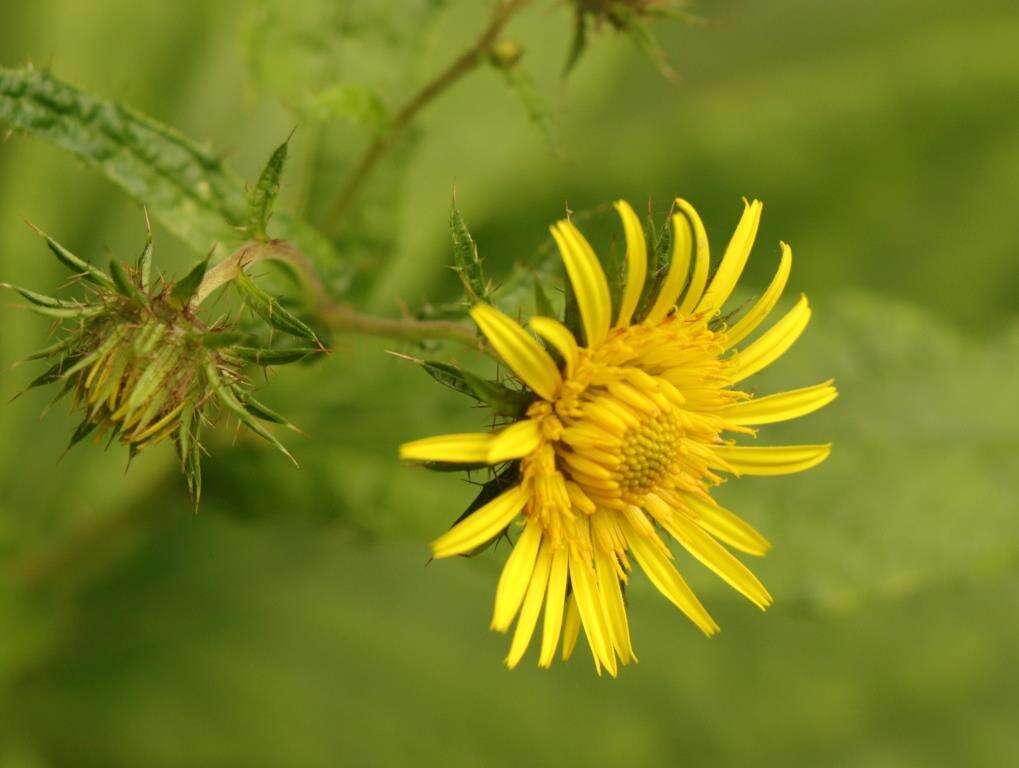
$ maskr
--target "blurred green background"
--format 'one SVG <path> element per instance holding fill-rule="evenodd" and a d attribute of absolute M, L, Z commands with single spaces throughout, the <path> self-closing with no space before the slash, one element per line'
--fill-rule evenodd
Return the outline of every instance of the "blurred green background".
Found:
<path fill-rule="evenodd" d="M 398 346 L 343 337 L 328 362 L 279 374 L 263 394 L 309 433 L 288 441 L 303 463 L 299 472 L 256 441 L 224 433 L 214 442 L 203 509 L 193 516 L 169 446 L 142 455 L 125 476 L 123 452 L 86 444 L 56 463 L 75 421 L 61 407 L 38 419 L 51 393 L 34 391 L 0 410 L 0 551 L 6 571 L 0 596 L 0 766 L 645 765 L 1009 765 L 1019 760 L 1019 322 L 1019 236 L 1014 211 L 1019 175 L 1019 17 L 1012 2 L 699 2 L 703 25 L 656 25 L 680 79 L 669 83 L 624 38 L 601 33 L 568 81 L 559 78 L 572 23 L 564 3 L 538 0 L 508 28 L 554 120 L 556 154 L 495 70 L 481 70 L 434 105 L 375 183 L 344 253 L 382 278 L 359 285 L 359 299 L 383 314 L 456 295 L 446 223 L 452 187 L 494 276 L 531 257 L 565 204 L 582 210 L 622 197 L 664 205 L 677 193 L 698 204 L 718 248 L 739 216 L 741 195 L 763 198 L 766 212 L 746 286 L 759 289 L 776 266 L 780 238 L 795 249 L 791 290 L 810 294 L 816 319 L 794 350 L 756 385 L 763 392 L 837 377 L 842 396 L 825 412 L 764 433 L 776 441 L 835 441 L 832 459 L 804 476 L 734 482 L 720 496 L 768 535 L 775 547 L 755 568 L 777 599 L 763 616 L 680 554 L 681 565 L 724 629 L 707 642 L 639 577 L 629 595 L 638 664 L 614 680 L 596 678 L 585 649 L 569 664 L 540 672 L 531 656 L 512 674 L 500 665 L 508 640 L 486 629 L 501 553 L 426 566 L 428 540 L 448 525 L 472 493 L 458 478 L 398 466 L 394 456 L 400 440 L 480 425 L 482 416 L 385 351 Z M 295 124 L 299 125 L 281 206 L 317 218 L 371 129 L 372 108 L 353 110 L 330 87 L 351 82 L 396 105 L 467 43 L 484 22 L 487 4 L 473 2 L 277 0 L 140 4 L 126 0 L 7 0 L 0 9 L 0 65 L 34 63 L 83 88 L 122 101 L 213 145 L 248 179 Z M 82 255 L 135 254 L 144 236 L 140 207 L 66 155 L 39 141 L 17 136 L 0 145 L 0 276 L 46 291 L 65 277 L 21 220 L 30 218 Z M 0 361 L 6 367 L 43 344 L 47 323 L 5 302 L 0 307 Z M 157 263 L 178 275 L 194 255 L 157 230 Z M 0 377 L 4 403 L 35 374 L 26 365 Z"/>

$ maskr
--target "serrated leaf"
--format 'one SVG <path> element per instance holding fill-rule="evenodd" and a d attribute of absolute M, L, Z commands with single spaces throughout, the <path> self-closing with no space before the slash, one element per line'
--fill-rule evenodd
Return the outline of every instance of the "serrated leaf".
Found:
<path fill-rule="evenodd" d="M 321 345 L 317 336 L 310 327 L 286 309 L 273 297 L 260 288 L 245 274 L 241 272 L 234 281 L 246 304 L 256 313 L 271 326 L 296 337 L 307 339 Z"/>
<path fill-rule="evenodd" d="M 212 254 L 210 252 L 205 258 L 196 263 L 188 273 L 174 285 L 171 291 L 171 298 L 181 308 L 186 307 L 191 301 L 203 280 Z"/>
<path fill-rule="evenodd" d="M 194 143 L 175 130 L 119 104 L 92 96 L 40 70 L 0 68 L 0 123 L 51 142 L 77 156 L 140 202 L 168 229 L 199 253 L 205 254 L 214 242 L 230 247 L 239 246 L 247 209 L 244 182 L 211 151 Z M 348 283 L 349 270 L 330 241 L 306 223 L 289 216 L 277 215 L 274 219 L 278 237 L 293 243 L 327 276 L 331 285 L 342 286 Z M 75 256 L 67 260 L 68 253 L 47 237 L 52 251 L 75 271 L 84 272 L 105 285 L 111 285 L 110 279 Z"/>
<path fill-rule="evenodd" d="M 258 348 L 242 346 L 235 346 L 230 350 L 231 354 L 249 362 L 264 366 L 289 364 L 304 360 L 311 356 L 322 354 L 323 350 L 318 347 L 286 348 Z"/>
<path fill-rule="evenodd" d="M 247 235 L 252 239 L 260 241 L 268 240 L 267 228 L 280 187 L 281 178 L 287 158 L 290 136 L 271 155 L 257 182 L 248 192 L 247 223 Z"/>
<path fill-rule="evenodd" d="M 454 268 L 463 285 L 470 303 L 487 300 L 489 292 L 481 260 L 478 253 L 478 249 L 454 200 L 451 207 L 450 220 L 450 230 L 453 246 Z"/>

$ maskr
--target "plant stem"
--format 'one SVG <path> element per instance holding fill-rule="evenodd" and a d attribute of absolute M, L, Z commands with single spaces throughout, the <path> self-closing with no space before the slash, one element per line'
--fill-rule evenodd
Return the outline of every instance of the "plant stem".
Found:
<path fill-rule="evenodd" d="M 321 316 L 328 326 L 337 331 L 384 337 L 396 340 L 407 341 L 440 340 L 456 342 L 480 350 L 480 343 L 477 335 L 472 327 L 464 323 L 449 321 L 436 321 L 418 320 L 411 318 L 387 318 L 361 313 L 346 305 L 332 304 L 324 308 Z"/>
<path fill-rule="evenodd" d="M 461 322 L 418 320 L 410 317 L 394 318 L 381 317 L 360 312 L 349 305 L 336 302 L 327 292 L 312 262 L 290 243 L 272 240 L 265 242 L 249 242 L 208 270 L 195 295 L 191 306 L 196 309 L 212 292 L 235 279 L 240 274 L 258 262 L 272 260 L 288 263 L 297 271 L 306 291 L 311 310 L 317 318 L 334 331 L 383 337 L 403 341 L 439 340 L 456 342 L 476 349 L 480 348 L 478 337 L 471 325 Z"/>
<path fill-rule="evenodd" d="M 395 146 L 401 135 L 422 109 L 484 61 L 486 55 L 511 17 L 525 6 L 529 0 L 499 0 L 486 27 L 475 41 L 441 73 L 428 83 L 399 110 L 388 127 L 375 138 L 365 151 L 348 180 L 336 199 L 322 227 L 328 234 L 334 234 L 346 213 L 376 166 L 389 150 Z"/>

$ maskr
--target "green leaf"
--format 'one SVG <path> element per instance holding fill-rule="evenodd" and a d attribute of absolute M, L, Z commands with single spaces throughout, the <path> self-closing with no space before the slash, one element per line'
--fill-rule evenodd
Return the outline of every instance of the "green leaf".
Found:
<path fill-rule="evenodd" d="M 483 485 L 481 490 L 464 512 L 451 524 L 451 528 L 491 501 L 511 487 L 520 481 L 519 462 L 514 462 L 504 469 Z M 483 552 L 506 534 L 508 526 L 487 541 L 464 555 L 466 557 L 473 557 Z"/>
<path fill-rule="evenodd" d="M 144 297 L 125 267 L 121 262 L 116 259 L 110 259 L 109 271 L 114 283 L 116 290 L 123 296 L 140 301 L 144 301 Z"/>
<path fill-rule="evenodd" d="M 523 391 L 512 389 L 498 382 L 484 379 L 450 364 L 436 361 L 415 360 L 433 379 L 457 392 L 468 395 L 491 408 L 498 416 L 515 417 L 522 415 L 535 397 Z"/>
<path fill-rule="evenodd" d="M 488 286 L 476 243 L 470 233 L 454 200 L 451 207 L 450 220 L 450 231 L 453 245 L 454 268 L 464 287 L 470 304 L 487 300 L 489 293 Z"/>
<path fill-rule="evenodd" d="M 415 360 L 433 379 L 455 391 L 477 398 L 472 388 L 467 382 L 463 372 L 457 367 L 447 363 L 437 361 Z"/>
<path fill-rule="evenodd" d="M 62 309 L 77 310 L 89 308 L 88 306 L 75 301 L 63 300 L 38 293 L 22 287 L 6 283 L 0 283 L 0 287 L 6 288 L 15 291 L 35 306 L 54 309 Z"/>
<path fill-rule="evenodd" d="M 146 243 L 142 251 L 137 260 L 136 267 L 141 285 L 142 290 L 147 293 L 151 288 L 152 284 L 152 280 L 153 240 L 153 236 L 147 210 L 145 216 L 147 235 Z"/>
<path fill-rule="evenodd" d="M 249 412 L 258 419 L 285 426 L 297 432 L 297 428 L 292 424 L 283 416 L 257 400 L 251 394 L 244 392 L 238 392 L 239 400 Z"/>
<path fill-rule="evenodd" d="M 322 346 L 318 338 L 312 329 L 286 309 L 274 298 L 257 286 L 245 273 L 241 272 L 234 281 L 247 305 L 270 325 L 293 336 L 306 339 Z"/>
<path fill-rule="evenodd" d="M 191 301 L 201 284 L 206 272 L 212 253 L 210 252 L 205 258 L 196 263 L 192 269 L 180 280 L 174 285 L 171 291 L 171 298 L 181 308 L 186 307 Z"/>
<path fill-rule="evenodd" d="M 0 121 L 12 129 L 44 139 L 74 154 L 141 203 L 169 230 L 202 255 L 216 242 L 232 248 L 240 245 L 247 212 L 244 181 L 215 154 L 168 127 L 119 104 L 89 95 L 45 72 L 31 68 L 15 69 L 0 68 Z M 343 285 L 348 271 L 335 248 L 326 238 L 303 222 L 280 214 L 274 218 L 278 237 L 293 243 L 329 277 L 332 284 Z M 74 270 L 87 273 L 105 285 L 111 285 L 109 278 L 100 278 L 101 271 L 88 268 L 87 263 L 68 254 L 47 238 L 52 250 Z"/>
<path fill-rule="evenodd" d="M 73 272 L 80 275 L 92 283 L 109 288 L 113 288 L 113 281 L 107 274 L 87 261 L 75 255 L 65 248 L 44 232 L 30 223 L 31 228 L 46 240 L 47 245 L 56 258 Z M 3 111 L 2 90 L 0 90 L 0 120 L 3 120 Z M 3 82 L 3 70 L 0 68 L 0 87 Z"/>
<path fill-rule="evenodd" d="M 529 120 L 542 135 L 551 153 L 555 155 L 559 154 L 558 142 L 555 129 L 553 111 L 539 93 L 534 80 L 527 70 L 519 64 L 511 67 L 505 67 L 500 69 L 509 88 L 519 99 Z"/>
<path fill-rule="evenodd" d="M 586 49 L 588 38 L 588 24 L 587 15 L 582 8 L 578 6 L 575 12 L 573 35 L 569 52 L 564 65 L 563 74 L 564 77 L 570 73 L 576 65 Z"/>
<path fill-rule="evenodd" d="M 535 274 L 533 279 L 534 289 L 535 310 L 538 315 L 554 319 L 558 317 L 555 309 L 545 290 L 544 285 L 538 274 Z"/>
<path fill-rule="evenodd" d="M 461 375 L 473 394 L 480 402 L 486 403 L 498 416 L 513 417 L 521 417 L 536 397 L 526 392 L 512 389 L 498 382 L 484 379 L 465 371 Z"/>
<path fill-rule="evenodd" d="M 638 11 L 619 4 L 613 7 L 611 18 L 613 25 L 628 36 L 642 53 L 654 64 L 662 75 L 668 79 L 675 80 L 676 74 L 670 64 L 666 53 Z"/>
<path fill-rule="evenodd" d="M 292 134 L 274 151 L 262 172 L 257 183 L 248 191 L 247 235 L 252 239 L 262 241 L 268 240 L 267 228 L 280 187 L 280 182 L 287 157 L 289 144 Z"/>
<path fill-rule="evenodd" d="M 258 420 L 240 400 L 234 390 L 224 382 L 217 371 L 215 363 L 210 360 L 205 364 L 205 373 L 207 381 L 221 403 L 239 419 L 244 425 L 274 446 L 278 450 L 291 460 L 295 466 L 299 466 L 296 459 L 290 452 L 270 431 L 260 424 Z"/>

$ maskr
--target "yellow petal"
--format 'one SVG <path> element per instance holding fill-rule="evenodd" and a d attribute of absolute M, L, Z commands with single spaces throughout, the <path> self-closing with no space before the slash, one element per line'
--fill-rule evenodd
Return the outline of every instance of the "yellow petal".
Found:
<path fill-rule="evenodd" d="M 614 677 L 617 670 L 616 661 L 607 629 L 593 569 L 590 563 L 575 551 L 571 551 L 569 559 L 570 577 L 581 620 L 595 659 Z"/>
<path fill-rule="evenodd" d="M 471 316 L 498 354 L 510 367 L 533 391 L 546 400 L 553 399 L 562 379 L 555 362 L 545 349 L 515 321 L 500 311 L 486 304 L 477 304 L 470 311 Z"/>
<path fill-rule="evenodd" d="M 750 310 L 726 332 L 726 348 L 734 346 L 751 334 L 768 315 L 778 301 L 786 285 L 791 269 L 792 256 L 791 250 L 787 244 L 781 243 L 781 258 L 779 266 L 769 286 Z"/>
<path fill-rule="evenodd" d="M 780 422 L 800 417 L 818 410 L 835 399 L 838 393 L 831 380 L 821 384 L 736 403 L 716 410 L 714 414 L 733 424 L 742 425 L 759 425 Z"/>
<path fill-rule="evenodd" d="M 744 212 L 709 287 L 699 303 L 696 311 L 702 312 L 708 317 L 712 317 L 722 308 L 734 289 L 743 271 L 752 248 L 758 230 L 762 208 L 760 201 L 755 200 L 745 206 Z"/>
<path fill-rule="evenodd" d="M 703 223 L 693 206 L 683 199 L 676 199 L 676 204 L 689 221 L 693 228 L 696 246 L 694 267 L 687 290 L 678 309 L 678 313 L 683 316 L 690 315 L 701 299 L 707 279 L 710 263 L 710 250 L 707 236 Z"/>
<path fill-rule="evenodd" d="M 565 546 L 561 546 L 553 551 L 550 570 L 544 616 L 542 643 L 539 666 L 547 668 L 551 666 L 562 629 L 568 573 L 568 554 Z"/>
<path fill-rule="evenodd" d="M 577 228 L 569 220 L 562 220 L 550 230 L 558 246 L 575 294 L 585 330 L 586 346 L 591 347 L 598 345 L 608 333 L 611 317 L 611 300 L 608 284 L 600 263 L 591 246 Z"/>
<path fill-rule="evenodd" d="M 502 570 L 497 588 L 491 628 L 501 632 L 506 631 L 514 619 L 522 601 L 533 570 L 542 536 L 542 525 L 536 520 L 529 520 L 514 546 Z"/>
<path fill-rule="evenodd" d="M 514 668 L 519 662 L 526 650 L 533 635 L 547 586 L 552 556 L 550 544 L 546 540 L 541 547 L 529 584 L 508 654 L 505 662 L 508 668 Z"/>
<path fill-rule="evenodd" d="M 622 596 L 618 577 L 610 555 L 599 548 L 596 548 L 596 572 L 604 615 L 612 644 L 624 665 L 634 658 L 629 632 L 626 609 Z"/>
<path fill-rule="evenodd" d="M 641 568 L 655 587 L 681 611 L 706 635 L 710 637 L 718 632 L 719 628 L 707 611 L 672 564 L 658 548 L 654 546 L 639 533 L 632 529 L 626 533 L 630 549 Z"/>
<path fill-rule="evenodd" d="M 697 524 L 714 536 L 729 545 L 741 551 L 758 556 L 764 555 L 770 548 L 770 543 L 757 531 L 745 521 L 728 510 L 693 494 L 680 496 L 691 512 Z"/>
<path fill-rule="evenodd" d="M 525 419 L 515 423 L 493 436 L 486 458 L 488 464 L 495 464 L 514 459 L 521 458 L 533 452 L 540 444 L 542 440 L 542 434 L 538 422 L 532 419 Z"/>
<path fill-rule="evenodd" d="M 789 474 L 807 470 L 819 464 L 827 458 L 831 450 L 831 444 L 822 445 L 802 445 L 761 447 L 741 446 L 717 446 L 712 448 L 712 452 L 735 470 L 738 474 L 768 476 Z"/>
<path fill-rule="evenodd" d="M 624 328 L 629 326 L 644 287 L 647 270 L 647 247 L 642 226 L 631 206 L 625 200 L 619 200 L 614 204 L 622 221 L 627 246 L 626 255 L 627 272 L 624 290 L 621 298 L 616 327 Z"/>
<path fill-rule="evenodd" d="M 568 599 L 563 629 L 563 636 L 562 657 L 564 661 L 568 660 L 572 654 L 575 648 L 579 633 L 581 621 L 575 597 L 571 594 Z"/>
<path fill-rule="evenodd" d="M 749 346 L 729 359 L 733 369 L 729 372 L 730 383 L 737 383 L 768 366 L 784 354 L 800 336 L 809 322 L 811 312 L 806 296 L 802 294 L 800 300 L 786 315 Z"/>
<path fill-rule="evenodd" d="M 667 516 L 663 515 L 659 517 L 670 534 L 691 554 L 735 589 L 763 610 L 772 603 L 772 598 L 764 587 L 748 568 L 713 538 L 685 515 L 681 514 L 674 514 Z M 666 505 L 654 495 L 647 498 L 648 505 Z"/>
<path fill-rule="evenodd" d="M 496 536 L 510 523 L 523 507 L 530 494 L 522 485 L 518 485 L 472 513 L 432 543 L 433 555 L 438 559 L 466 553 Z"/>
<path fill-rule="evenodd" d="M 400 446 L 399 453 L 401 459 L 416 461 L 430 461 L 460 463 L 485 463 L 494 435 L 487 433 L 466 433 L 436 436 L 406 443 Z"/>
<path fill-rule="evenodd" d="M 563 324 L 553 319 L 537 315 L 530 320 L 530 326 L 535 332 L 556 349 L 565 361 L 567 377 L 572 375 L 579 361 L 579 349 L 576 339 L 570 330 Z"/>
<path fill-rule="evenodd" d="M 668 273 L 660 288 L 653 305 L 644 318 L 645 322 L 656 323 L 661 321 L 673 308 L 687 280 L 693 248 L 693 234 L 689 220 L 683 213 L 676 213 L 672 218 L 673 251 Z"/>

